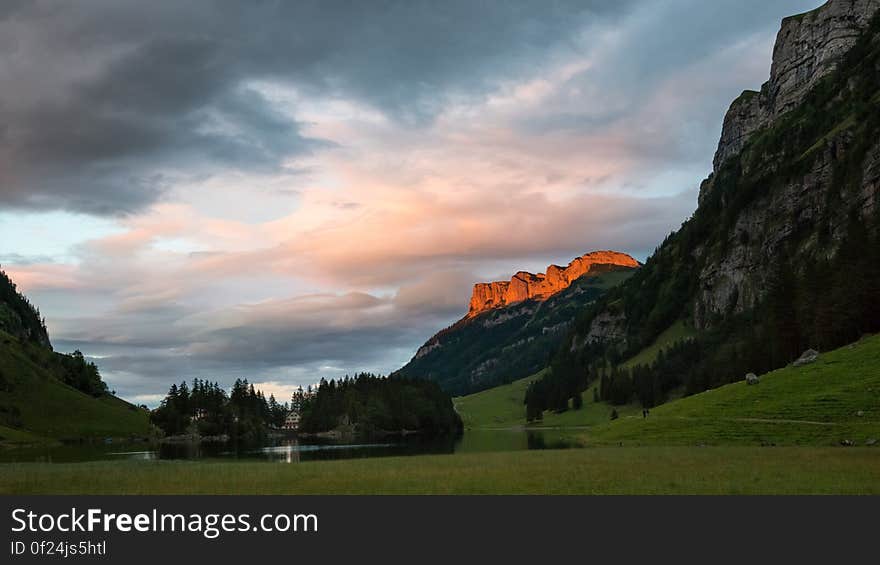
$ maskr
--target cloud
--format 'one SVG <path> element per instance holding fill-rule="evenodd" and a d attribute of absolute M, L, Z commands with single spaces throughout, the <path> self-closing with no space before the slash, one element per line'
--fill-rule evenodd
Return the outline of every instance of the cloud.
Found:
<path fill-rule="evenodd" d="M 55 330 L 66 338 L 54 342 L 57 350 L 85 349 L 98 364 L 112 386 L 133 397 L 148 395 L 171 382 L 197 377 L 215 379 L 228 386 L 236 378 L 284 382 L 289 386 L 313 384 L 323 377 L 333 378 L 363 370 L 388 373 L 410 358 L 412 343 L 425 339 L 446 321 L 453 309 L 450 304 L 437 304 L 419 292 L 432 288 L 418 285 L 395 296 L 375 296 L 364 293 L 304 296 L 195 313 L 183 307 L 169 307 L 132 314 L 117 311 L 109 315 L 56 320 Z M 458 303 L 453 315 L 460 315 L 464 306 Z"/>
<path fill-rule="evenodd" d="M 275 109 L 251 84 L 256 81 L 288 85 L 315 97 L 355 97 L 407 124 L 428 123 L 452 96 L 478 96 L 492 88 L 495 76 L 522 73 L 581 26 L 604 14 L 617 14 L 625 3 L 596 0 L 592 2 L 559 2 L 552 5 L 466 2 L 426 3 L 394 2 L 382 7 L 344 2 L 250 3 L 198 1 L 183 7 L 173 3 L 91 1 L 63 7 L 41 3 L 9 5 L 0 24 L 0 33 L 10 45 L 0 70 L 4 89 L 0 96 L 0 201 L 7 205 L 83 211 L 95 214 L 135 213 L 162 197 L 174 183 L 194 175 L 212 175 L 224 170 L 286 170 L 300 156 L 334 144 L 303 135 L 301 122 Z"/>
<path fill-rule="evenodd" d="M 227 384 L 242 376 L 278 389 L 363 370 L 386 372 L 398 368 L 427 337 L 464 314 L 471 284 L 567 261 L 591 249 L 618 249 L 642 259 L 695 209 L 697 184 L 709 172 L 725 109 L 741 89 L 758 87 L 768 73 L 773 38 L 780 17 L 815 7 L 819 0 L 747 1 L 441 2 L 242 2 L 203 0 L 181 3 L 92 0 L 78 3 L 6 2 L 0 10 L 0 239 L 3 265 L 47 317 L 55 347 L 90 354 L 119 394 L 149 400 L 179 378 L 212 378 Z"/>

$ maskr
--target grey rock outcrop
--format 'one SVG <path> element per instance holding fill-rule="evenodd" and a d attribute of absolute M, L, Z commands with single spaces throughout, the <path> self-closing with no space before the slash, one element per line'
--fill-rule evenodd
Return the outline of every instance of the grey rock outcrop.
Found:
<path fill-rule="evenodd" d="M 791 179 L 784 187 L 758 199 L 751 205 L 740 212 L 732 229 L 727 234 L 728 242 L 726 251 L 708 263 L 700 274 L 700 283 L 694 310 L 694 322 L 697 327 L 708 327 L 711 315 L 742 311 L 756 305 L 768 287 L 775 263 L 793 234 L 803 225 L 828 225 L 830 242 L 838 242 L 844 237 L 848 220 L 846 207 L 828 207 L 826 203 L 834 184 L 834 170 L 837 152 L 845 150 L 850 134 L 845 131 L 830 139 L 805 175 Z M 866 154 L 862 170 L 862 190 L 855 205 L 861 208 L 863 217 L 869 217 L 880 198 L 880 139 Z M 815 245 L 815 241 L 808 241 L 806 245 Z"/>
<path fill-rule="evenodd" d="M 725 118 L 720 141 L 714 160 L 714 168 L 716 172 L 725 161 L 739 153 L 752 133 L 766 126 L 801 103 L 808 92 L 824 77 L 834 70 L 845 54 L 854 44 L 880 6 L 880 0 L 829 0 L 826 4 L 810 12 L 783 19 L 774 49 L 770 78 L 759 91 L 746 91 L 733 102 Z"/>
<path fill-rule="evenodd" d="M 793 362 L 793 367 L 798 367 L 806 365 L 811 364 L 817 361 L 819 357 L 819 352 L 812 349 L 809 349 L 803 353 L 797 360 Z"/>
<path fill-rule="evenodd" d="M 626 317 L 623 313 L 607 311 L 599 313 L 593 320 L 588 333 L 581 344 L 608 341 L 613 341 L 625 344 L 626 338 Z"/>
<path fill-rule="evenodd" d="M 784 249 L 794 258 L 801 250 L 818 248 L 815 239 L 797 242 L 800 248 L 790 248 L 790 242 L 802 226 L 826 226 L 831 248 L 846 234 L 848 207 L 826 205 L 834 190 L 835 165 L 852 144 L 851 128 L 841 127 L 833 131 L 811 150 L 813 159 L 809 168 L 739 211 L 721 253 L 713 256 L 699 274 L 699 285 L 693 309 L 695 327 L 709 327 L 713 317 L 744 311 L 757 305 L 768 288 L 774 265 Z M 880 0 L 831 0 L 814 11 L 783 20 L 774 51 L 770 80 L 757 92 L 745 92 L 732 105 L 726 117 L 714 164 L 716 174 L 725 161 L 737 156 L 754 133 L 769 125 L 802 102 L 809 91 L 824 77 L 834 70 L 880 8 Z M 866 151 L 861 171 L 862 189 L 853 202 L 866 218 L 873 212 L 880 197 L 880 139 Z M 701 184 L 700 205 L 715 187 L 717 174 Z M 751 166 L 771 169 L 776 161 L 774 155 L 759 156 Z M 695 259 L 708 251 L 701 249 L 695 253 Z M 751 165 L 744 159 L 743 169 Z"/>

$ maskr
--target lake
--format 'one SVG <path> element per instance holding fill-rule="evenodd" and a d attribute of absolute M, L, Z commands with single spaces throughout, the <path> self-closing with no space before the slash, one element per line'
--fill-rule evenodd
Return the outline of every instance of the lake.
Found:
<path fill-rule="evenodd" d="M 221 459 L 261 460 L 267 462 L 296 463 L 302 461 L 397 456 L 527 450 L 532 449 L 563 449 L 576 446 L 563 431 L 549 430 L 472 430 L 458 437 L 427 438 L 416 436 L 399 437 L 357 441 L 310 438 L 290 438 L 271 440 L 259 445 L 237 445 L 230 443 L 202 443 L 152 444 L 147 442 L 131 443 L 79 443 L 52 446 L 0 449 L 0 462 L 39 462 L 56 463 L 110 460 Z"/>

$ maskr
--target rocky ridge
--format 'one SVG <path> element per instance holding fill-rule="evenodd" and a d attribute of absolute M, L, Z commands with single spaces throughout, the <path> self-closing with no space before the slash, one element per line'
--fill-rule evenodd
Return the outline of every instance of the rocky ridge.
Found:
<path fill-rule="evenodd" d="M 612 251 L 598 251 L 586 254 L 575 259 L 566 267 L 551 264 L 545 273 L 534 274 L 522 271 L 514 275 L 510 280 L 487 283 L 479 283 L 474 286 L 469 306 L 468 318 L 474 317 L 484 312 L 518 303 L 527 300 L 543 301 L 569 287 L 573 281 L 589 273 L 598 265 L 607 265 L 632 268 L 640 267 L 638 261 L 626 254 Z"/>

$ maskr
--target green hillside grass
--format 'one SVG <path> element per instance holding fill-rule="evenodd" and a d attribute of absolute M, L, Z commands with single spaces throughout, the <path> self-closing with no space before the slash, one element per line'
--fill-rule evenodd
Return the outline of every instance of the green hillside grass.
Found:
<path fill-rule="evenodd" d="M 27 444 L 42 443 L 48 440 L 47 439 L 38 435 L 21 430 L 0 425 L 0 446 L 11 444 Z"/>
<path fill-rule="evenodd" d="M 646 420 L 639 414 L 601 425 L 581 434 L 581 440 L 585 445 L 630 444 L 653 445 L 729 445 L 733 444 L 828 445 L 849 441 L 862 446 L 870 439 L 880 439 L 880 334 L 822 355 L 816 363 L 798 368 L 788 367 L 762 376 L 760 384 L 751 386 L 738 382 L 654 408 Z"/>
<path fill-rule="evenodd" d="M 660 351 L 671 346 L 677 342 L 692 338 L 696 335 L 696 331 L 692 327 L 687 325 L 684 321 L 679 320 L 659 335 L 651 345 L 643 349 L 637 354 L 623 363 L 620 367 L 627 369 L 640 365 L 649 365 L 655 361 Z"/>
<path fill-rule="evenodd" d="M 520 427 L 525 425 L 525 407 L 523 403 L 528 385 L 542 376 L 542 371 L 529 377 L 482 392 L 454 399 L 456 408 L 461 416 L 466 429 L 471 430 Z M 593 388 L 599 384 L 595 383 L 583 394 L 584 402 L 582 409 L 569 411 L 559 414 L 549 411 L 544 413 L 543 421 L 527 425 L 528 429 L 536 429 L 552 427 L 577 427 L 592 426 L 609 421 L 611 410 L 616 409 L 621 416 L 642 412 L 635 404 L 624 406 L 613 407 L 603 402 L 593 403 Z"/>
<path fill-rule="evenodd" d="M 508 427 L 525 424 L 525 408 L 523 401 L 529 383 L 540 378 L 544 370 L 534 375 L 472 395 L 454 398 L 454 403 L 466 429 L 472 429 L 498 427 Z"/>
<path fill-rule="evenodd" d="M 525 407 L 523 403 L 528 385 L 542 377 L 545 371 L 541 371 L 528 377 L 478 393 L 454 399 L 457 407 L 467 429 L 506 428 L 525 425 Z M 581 410 L 572 410 L 559 414 L 551 411 L 545 412 L 543 422 L 528 425 L 531 427 L 574 427 L 593 426 L 609 421 L 611 411 L 616 409 L 620 416 L 637 414 L 641 415 L 641 408 L 635 404 L 613 407 L 603 402 L 597 403 L 593 402 L 593 389 L 599 385 L 597 381 L 583 393 L 584 404 Z M 654 361 L 661 350 L 677 342 L 695 336 L 695 330 L 680 320 L 666 330 L 649 346 L 627 361 L 621 366 L 628 368 L 641 364 L 648 364 Z M 624 280 L 632 273 L 610 273 L 603 275 L 606 283 L 612 286 L 621 282 L 613 279 L 613 275 Z"/>
<path fill-rule="evenodd" d="M 0 390 L 0 407 L 10 409 L 14 407 L 20 414 L 20 425 L 10 426 L 8 421 L 0 429 L 0 441 L 29 443 L 40 440 L 55 439 L 74 439 L 104 437 L 146 436 L 149 432 L 148 413 L 118 398 L 111 396 L 96 398 L 85 394 L 61 382 L 52 375 L 51 351 L 29 344 L 24 344 L 7 334 L 0 332 L 0 374 L 8 385 Z"/>
<path fill-rule="evenodd" d="M 584 393 L 584 408 L 559 414 L 546 412 L 543 421 L 526 428 L 590 428 L 577 434 L 580 442 L 589 445 L 615 445 L 621 443 L 647 445 L 726 445 L 731 444 L 828 445 L 847 440 L 859 445 L 872 438 L 880 439 L 880 336 L 874 336 L 824 355 L 815 364 L 797 368 L 790 367 L 762 376 L 760 385 L 750 386 L 740 382 L 671 402 L 651 410 L 649 417 L 644 420 L 640 406 L 633 404 L 615 407 L 592 401 L 592 387 Z M 467 430 L 505 429 L 525 426 L 524 394 L 529 383 L 541 377 L 539 373 L 510 384 L 454 400 Z M 613 407 L 621 417 L 613 422 L 608 418 Z M 667 330 L 666 335 L 677 335 Z"/>

